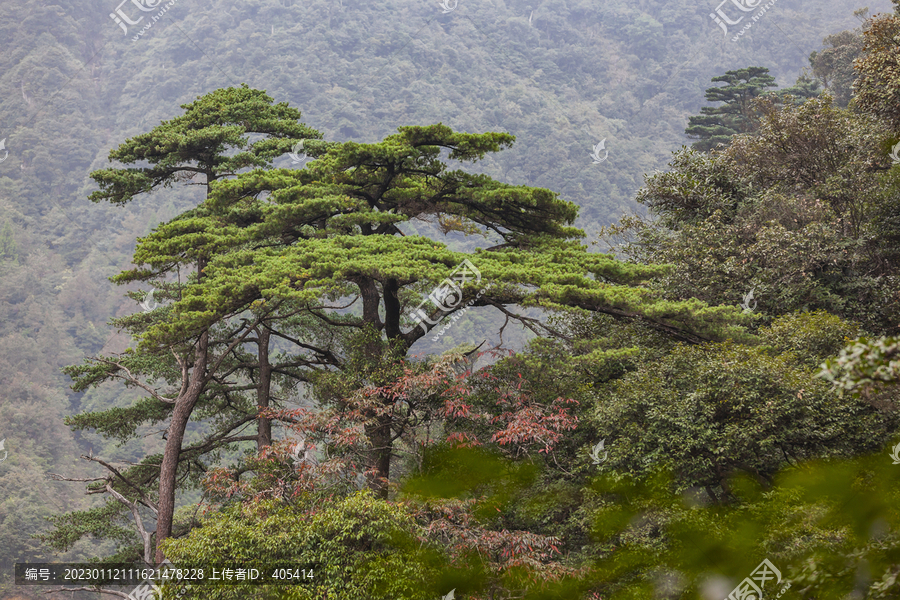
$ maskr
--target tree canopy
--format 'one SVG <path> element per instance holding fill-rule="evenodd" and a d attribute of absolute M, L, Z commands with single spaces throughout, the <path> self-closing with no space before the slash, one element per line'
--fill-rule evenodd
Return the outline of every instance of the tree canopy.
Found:
<path fill-rule="evenodd" d="M 688 136 L 699 140 L 693 143 L 693 148 L 702 151 L 707 151 L 716 147 L 719 143 L 727 145 L 733 135 L 750 132 L 754 129 L 755 116 L 751 100 L 765 93 L 767 88 L 777 87 L 775 80 L 769 73 L 769 69 L 762 67 L 750 67 L 742 69 L 729 71 L 722 75 L 712 78 L 712 82 L 717 83 L 721 82 L 727 85 L 708 88 L 706 92 L 706 101 L 711 102 L 721 102 L 721 106 L 701 107 L 701 115 L 690 117 L 688 126 L 685 131 Z"/>
<path fill-rule="evenodd" d="M 406 436 L 415 411 L 377 393 L 356 406 L 354 396 L 369 383 L 388 384 L 401 371 L 413 344 L 462 304 L 495 307 L 506 316 L 542 328 L 540 322 L 517 313 L 515 307 L 577 308 L 642 322 L 673 337 L 691 342 L 740 334 L 738 312 L 731 307 L 713 308 L 691 300 L 669 302 L 641 284 L 665 272 L 667 267 L 621 263 L 608 254 L 590 254 L 574 239 L 584 234 L 570 226 L 577 209 L 549 190 L 502 184 L 488 177 L 449 169 L 442 159 L 472 163 L 513 143 L 513 136 L 499 133 L 459 134 L 444 126 L 404 127 L 378 144 L 334 143 L 315 140 L 317 133 L 299 123 L 300 113 L 246 87 L 217 91 L 184 107 L 186 113 L 128 141 L 109 155 L 124 164 L 146 160 L 150 167 L 101 169 L 92 175 L 102 188 L 90 198 L 122 204 L 176 182 L 204 177 L 208 200 L 140 240 L 134 256 L 135 269 L 119 274 L 115 282 L 152 281 L 161 287 L 169 306 L 119 321 L 134 334 L 139 346 L 118 357 L 101 355 L 68 370 L 80 390 L 117 378 L 150 394 L 133 407 L 73 417 L 71 424 L 122 438 L 133 436 L 138 424 L 168 420 L 165 454 L 144 459 L 140 467 L 127 475 L 112 471 L 104 489 L 133 513 L 143 506 L 156 515 L 156 563 L 162 561 L 162 543 L 172 533 L 178 478 L 189 477 L 201 457 L 231 443 L 251 439 L 236 433 L 249 419 L 257 418 L 259 450 L 271 442 L 270 407 L 273 377 L 289 389 L 307 384 L 323 404 L 360 411 L 371 487 L 387 498 L 395 440 Z M 412 219 L 436 218 L 445 230 L 477 232 L 496 243 L 472 255 L 456 252 L 421 235 L 405 235 L 402 229 Z M 203 441 L 184 447 L 185 432 L 196 409 L 200 418 L 216 415 L 218 427 Z M 300 169 L 269 168 L 272 158 L 298 146 L 313 160 Z M 271 344 L 280 340 L 294 346 L 280 363 L 270 360 Z M 245 403 L 235 406 L 231 395 L 254 390 L 258 415 Z M 180 281 L 181 265 L 195 267 L 187 279 Z M 429 307 L 418 301 L 434 285 Z M 152 536 L 142 529 L 145 558 Z M 155 465 L 159 465 L 157 494 L 148 493 L 156 478 Z M 242 351 L 245 344 L 256 345 L 255 357 Z M 180 276 L 176 283 L 165 279 L 173 271 Z M 161 389 L 152 383 L 160 378 L 168 384 Z M 266 136 L 250 143 L 248 136 Z"/>

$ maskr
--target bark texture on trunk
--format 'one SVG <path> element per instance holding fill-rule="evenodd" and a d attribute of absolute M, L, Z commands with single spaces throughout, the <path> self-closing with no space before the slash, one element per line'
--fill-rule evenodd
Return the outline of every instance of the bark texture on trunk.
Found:
<path fill-rule="evenodd" d="M 386 415 L 377 418 L 377 422 L 367 427 L 367 436 L 371 445 L 371 462 L 378 472 L 370 485 L 371 489 L 382 499 L 387 499 L 389 489 L 388 484 L 390 476 L 390 468 L 392 452 L 391 427 L 391 417 Z"/>
<path fill-rule="evenodd" d="M 176 400 L 168 431 L 166 444 L 160 471 L 158 514 L 156 534 L 156 551 L 155 560 L 158 566 L 165 558 L 162 548 L 162 543 L 171 536 L 174 512 L 177 468 L 187 423 L 195 406 L 207 383 L 206 375 L 209 357 L 208 351 L 209 335 L 207 331 L 200 336 L 195 349 L 195 358 L 188 385 Z"/>
<path fill-rule="evenodd" d="M 258 340 L 259 381 L 257 387 L 257 404 L 259 409 L 269 408 L 269 403 L 273 368 L 269 361 L 269 347 L 271 332 L 264 326 L 259 326 L 257 335 Z M 258 417 L 258 429 L 257 448 L 260 450 L 272 444 L 272 424 L 270 418 Z"/>

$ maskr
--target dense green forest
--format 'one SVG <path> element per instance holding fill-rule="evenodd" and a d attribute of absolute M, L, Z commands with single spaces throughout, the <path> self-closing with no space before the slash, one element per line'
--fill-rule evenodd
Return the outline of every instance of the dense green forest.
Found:
<path fill-rule="evenodd" d="M 60 561 L 305 568 L 300 585 L 164 585 L 164 598 L 513 599 L 724 598 L 900 599 L 900 452 L 897 380 L 900 345 L 900 0 L 862 6 L 842 0 L 805 5 L 796 0 L 711 2 L 427 2 L 134 0 L 119 4 L 87 0 L 77 7 L 13 0 L 0 5 L 0 26 L 8 49 L 0 58 L 0 595 L 0 599 L 44 598 L 46 587 L 14 585 L 15 563 Z M 69 586 L 49 597 L 102 598 L 91 586 Z M 135 586 L 103 586 L 121 598 Z"/>

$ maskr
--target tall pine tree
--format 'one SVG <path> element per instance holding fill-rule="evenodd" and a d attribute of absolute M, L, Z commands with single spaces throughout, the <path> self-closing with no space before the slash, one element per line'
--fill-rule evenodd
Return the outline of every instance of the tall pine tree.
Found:
<path fill-rule="evenodd" d="M 761 67 L 750 67 L 728 72 L 725 75 L 714 77 L 711 82 L 725 82 L 725 86 L 706 89 L 706 99 L 710 102 L 722 102 L 720 106 L 701 108 L 701 115 L 689 117 L 689 125 L 685 131 L 690 138 L 700 139 L 692 145 L 694 149 L 705 151 L 711 150 L 721 143 L 727 145 L 733 135 L 752 131 L 754 119 L 752 100 L 765 92 L 766 88 L 777 86 L 773 77 L 768 74 L 768 69 Z"/>
<path fill-rule="evenodd" d="M 262 93 L 246 89 L 218 91 L 188 107 L 188 114 L 127 142 L 112 157 L 126 163 L 148 158 L 168 167 L 165 179 L 139 169 L 103 171 L 97 178 L 103 188 L 94 198 L 123 203 L 183 172 L 207 175 L 209 198 L 200 206 L 163 225 L 139 242 L 134 258 L 137 269 L 121 274 L 116 281 L 157 281 L 183 260 L 196 260 L 196 275 L 170 289 L 171 304 L 133 330 L 139 345 L 125 357 L 99 357 L 72 371 L 81 387 L 120 377 L 150 393 L 144 404 L 171 413 L 167 445 L 160 472 L 156 562 L 162 559 L 161 543 L 171 535 L 176 481 L 186 423 L 204 398 L 257 389 L 274 375 L 288 383 L 311 385 L 323 407 L 357 412 L 364 418 L 365 458 L 370 487 L 386 498 L 396 442 L 418 419 L 388 394 L 374 394 L 357 403 L 359 389 L 392 385 L 407 364 L 411 347 L 444 318 L 468 307 L 489 307 L 534 329 L 542 324 L 521 314 L 517 307 L 576 308 L 642 322 L 681 341 L 692 342 L 740 335 L 736 307 L 711 308 L 698 301 L 667 302 L 643 283 L 667 271 L 667 267 L 625 264 L 608 255 L 590 253 L 576 240 L 584 234 L 571 226 L 578 208 L 546 189 L 509 185 L 449 167 L 442 158 L 471 163 L 512 144 L 514 137 L 503 133 L 465 134 L 441 125 L 406 127 L 376 144 L 318 142 L 318 135 L 296 122 L 300 112 L 259 101 L 231 108 L 220 96 Z M 439 218 L 446 230 L 479 231 L 491 245 L 468 255 L 408 230 L 410 221 Z M 314 160 L 302 168 L 272 169 L 268 161 L 305 137 L 304 152 Z M 292 347 L 284 364 L 264 370 L 270 336 Z M 160 376 L 159 362 L 169 355 L 178 357 L 169 390 L 157 391 L 150 382 Z M 125 413 L 120 428 L 130 432 L 145 413 Z M 248 343 L 259 345 L 258 356 L 245 361 L 240 349 Z M 222 136 L 243 152 L 222 158 Z M 248 132 L 269 134 L 245 150 Z M 185 159 L 212 165 L 213 169 L 183 166 Z M 213 143 L 191 143 L 199 131 Z M 459 277 L 465 260 L 468 277 Z"/>
<path fill-rule="evenodd" d="M 273 367 L 268 361 L 268 335 L 264 310 L 231 330 L 198 329 L 190 336 L 147 352 L 128 351 L 122 355 L 90 357 L 85 364 L 66 369 L 77 392 L 113 379 L 144 390 L 149 396 L 132 406 L 73 416 L 67 423 L 78 429 L 93 429 L 104 436 L 124 441 L 134 436 L 140 425 L 166 423 L 166 444 L 163 456 L 148 456 L 138 465 L 121 472 L 105 461 L 89 457 L 109 469 L 108 477 L 88 486 L 88 493 L 110 494 L 109 504 L 91 511 L 74 513 L 56 519 L 57 531 L 46 537 L 55 548 L 64 549 L 84 534 L 97 534 L 96 520 L 113 521 L 130 513 L 142 539 L 144 561 L 151 562 L 151 536 L 143 526 L 139 511 L 147 509 L 157 522 L 155 562 L 161 562 L 163 555 L 157 544 L 172 533 L 176 491 L 193 472 L 205 470 L 198 458 L 230 443 L 252 439 L 264 445 L 271 436 L 267 420 L 257 417 L 256 402 L 248 407 L 239 392 L 249 389 L 266 405 Z M 300 122 L 301 111 L 274 102 L 263 92 L 246 87 L 217 90 L 183 107 L 185 114 L 156 126 L 152 131 L 129 139 L 110 153 L 109 160 L 140 167 L 101 169 L 90 174 L 100 187 L 89 199 L 124 205 L 141 194 L 156 193 L 179 183 L 204 186 L 208 195 L 215 182 L 226 180 L 249 168 L 268 168 L 274 159 L 288 153 L 299 139 L 316 139 L 320 134 Z M 203 206 L 183 214 L 167 225 L 167 246 L 156 250 L 154 268 L 129 270 L 114 278 L 117 283 L 150 282 L 158 289 L 158 300 L 166 301 L 180 294 L 179 285 L 166 281 L 167 275 L 190 273 L 190 281 L 201 282 L 209 259 L 219 250 L 206 243 L 220 225 Z M 185 432 L 195 408 L 219 416 L 219 427 L 200 443 L 184 449 Z M 113 321 L 139 339 L 148 326 L 166 318 L 167 307 Z M 238 391 L 224 380 L 237 370 L 255 369 L 256 378 Z M 257 418 L 259 431 L 256 436 L 234 436 L 231 432 Z M 257 343 L 260 347 L 255 361 L 244 354 L 243 345 Z M 146 264 L 142 244 L 136 252 L 134 264 Z"/>

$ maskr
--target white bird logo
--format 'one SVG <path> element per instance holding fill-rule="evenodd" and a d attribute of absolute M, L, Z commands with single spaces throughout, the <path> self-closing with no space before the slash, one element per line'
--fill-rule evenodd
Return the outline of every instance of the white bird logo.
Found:
<path fill-rule="evenodd" d="M 605 151 L 605 154 L 601 159 L 599 155 L 599 151 L 605 150 L 605 145 L 606 137 L 597 144 L 597 145 L 593 147 L 593 152 L 589 154 L 593 160 L 593 164 L 598 164 L 602 162 L 607 159 L 608 155 L 608 151 Z"/>
<path fill-rule="evenodd" d="M 449 592 L 449 593 L 442 597 L 442 600 L 455 600 L 455 587 L 454 589 Z"/>
<path fill-rule="evenodd" d="M 318 462 L 312 454 L 310 449 L 306 447 L 305 439 L 301 438 L 299 442 L 295 444 L 292 449 L 291 456 L 296 464 L 298 464 L 302 462 L 314 465 L 318 465 Z"/>
<path fill-rule="evenodd" d="M 606 461 L 608 457 L 608 452 L 604 451 L 605 443 L 605 439 L 594 446 L 590 455 L 593 461 L 593 464 L 598 465 Z M 603 454 L 602 460 L 599 455 L 599 454 L 602 450 Z"/>
<path fill-rule="evenodd" d="M 293 146 L 292 152 L 288 154 L 291 158 L 293 163 L 296 164 L 303 162 L 301 155 L 305 155 L 304 148 L 304 144 L 305 140 L 302 140 Z"/>
<path fill-rule="evenodd" d="M 158 305 L 153 296 L 155 289 L 154 287 L 148 294 L 145 300 L 140 305 L 145 312 L 149 312 L 154 310 Z"/>
<path fill-rule="evenodd" d="M 893 449 L 891 456 L 893 460 L 892 464 L 900 464 L 900 443 L 898 443 Z M 2 442 L 0 442 L 0 449 L 2 449 Z"/>
<path fill-rule="evenodd" d="M 456 9 L 458 5 L 458 0 L 452 0 L 453 2 L 452 7 L 450 4 L 450 0 L 442 0 L 441 7 L 443 10 L 442 14 L 446 14 Z"/>
<path fill-rule="evenodd" d="M 6 138 L 3 138 L 0 142 L 0 150 L 1 150 L 5 151 L 5 155 L 1 158 L 0 159 L 0 163 L 1 163 L 6 160 L 9 154 L 9 152 L 5 150 L 5 144 Z"/>
<path fill-rule="evenodd" d="M 743 312 L 747 313 L 754 311 L 757 306 L 757 302 L 754 298 L 754 290 L 752 289 L 748 294 L 743 297 L 743 302 L 740 306 L 743 308 Z M 752 308 L 750 305 L 751 300 L 753 303 Z"/>
<path fill-rule="evenodd" d="M 5 438 L 2 440 L 0 440 L 0 450 L 4 450 L 4 456 L 0 461 L 1 462 L 5 461 L 8 456 L 8 451 L 5 451 Z"/>
<path fill-rule="evenodd" d="M 890 155 L 893 164 L 900 164 L 900 142 L 893 146 L 892 151 Z M 0 149 L 2 149 L 2 142 L 0 142 Z"/>
<path fill-rule="evenodd" d="M 293 445 L 291 453 L 291 457 L 297 462 L 301 461 L 300 453 L 305 450 L 305 440 L 302 439 L 298 442 Z"/>

